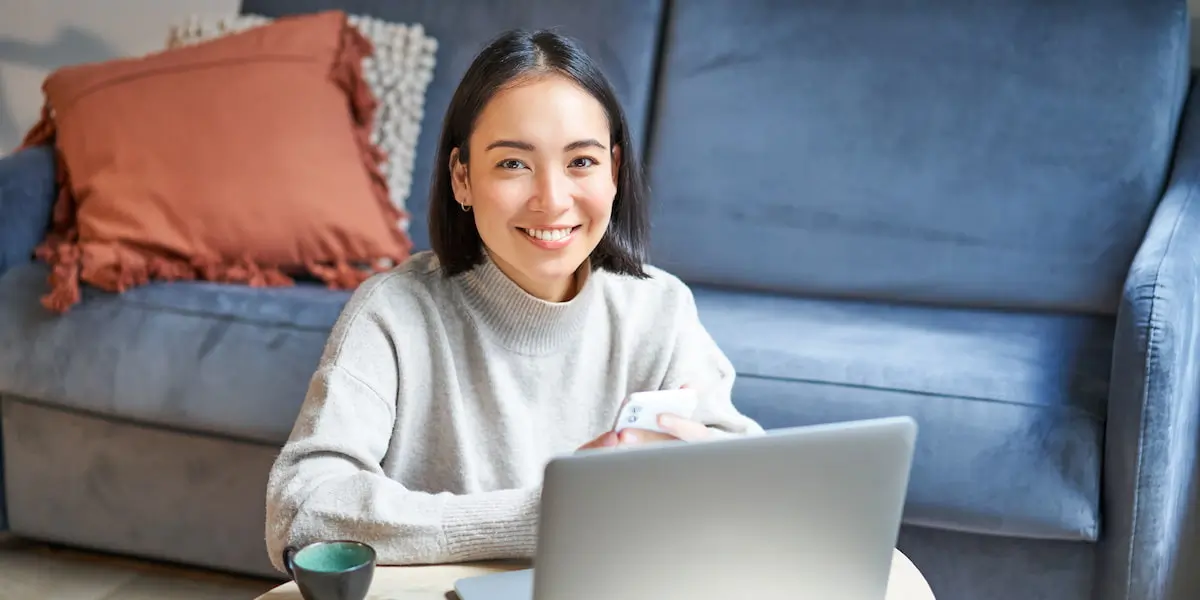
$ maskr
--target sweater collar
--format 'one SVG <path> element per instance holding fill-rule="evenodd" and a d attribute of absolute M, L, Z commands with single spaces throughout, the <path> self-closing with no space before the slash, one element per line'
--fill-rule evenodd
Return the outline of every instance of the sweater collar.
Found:
<path fill-rule="evenodd" d="M 561 348 L 563 344 L 577 336 L 585 321 L 589 309 L 597 292 L 596 272 L 592 270 L 590 261 L 585 261 L 578 272 L 578 291 L 572 299 L 559 303 L 545 301 L 526 292 L 501 271 L 485 249 L 483 262 L 459 276 L 463 293 L 473 319 L 500 344 L 514 351 L 525 354 L 544 354 Z"/>

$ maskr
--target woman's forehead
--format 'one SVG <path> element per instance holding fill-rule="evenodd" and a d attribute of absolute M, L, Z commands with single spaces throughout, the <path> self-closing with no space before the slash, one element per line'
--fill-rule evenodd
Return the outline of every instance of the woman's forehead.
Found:
<path fill-rule="evenodd" d="M 604 107 L 587 91 L 563 77 L 542 77 L 500 90 L 487 104 L 476 122 L 474 141 L 490 146 L 499 141 L 509 141 L 539 148 L 568 149 L 568 145 L 594 140 L 607 148 L 609 126 Z"/>

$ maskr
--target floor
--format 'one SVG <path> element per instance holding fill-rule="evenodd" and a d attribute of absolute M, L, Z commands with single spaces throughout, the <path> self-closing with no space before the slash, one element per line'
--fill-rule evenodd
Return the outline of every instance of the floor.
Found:
<path fill-rule="evenodd" d="M 278 582 L 241 577 L 68 549 L 19 539 L 0 533 L 0 600 L 252 600 L 275 586 Z"/>

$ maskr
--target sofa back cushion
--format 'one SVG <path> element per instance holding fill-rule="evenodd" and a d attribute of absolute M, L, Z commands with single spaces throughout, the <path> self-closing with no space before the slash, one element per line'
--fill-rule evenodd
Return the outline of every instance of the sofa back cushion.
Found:
<path fill-rule="evenodd" d="M 513 28 L 554 28 L 579 40 L 584 49 L 596 59 L 612 83 L 625 109 L 634 138 L 641 141 L 646 135 L 655 60 L 663 14 L 663 0 L 605 0 L 601 2 L 577 2 L 569 0 L 243 0 L 240 12 L 271 17 L 335 9 L 354 15 L 364 15 L 395 23 L 419 25 L 438 42 L 436 69 L 425 97 L 425 109 L 418 139 L 411 194 L 406 205 L 413 219 L 408 230 L 415 250 L 429 249 L 427 218 L 429 189 L 442 119 L 461 76 L 482 47 L 505 30 Z"/>
<path fill-rule="evenodd" d="M 1187 6 L 1184 0 L 966 0 L 721 1 L 673 2 L 668 16 L 649 161 L 656 203 L 653 213 L 654 261 L 690 281 L 801 294 L 1102 313 L 1114 313 L 1125 273 L 1164 185 L 1188 72 Z"/>

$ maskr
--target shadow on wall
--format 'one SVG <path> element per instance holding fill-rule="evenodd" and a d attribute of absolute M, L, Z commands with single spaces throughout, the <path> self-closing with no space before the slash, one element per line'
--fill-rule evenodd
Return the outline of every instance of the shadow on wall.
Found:
<path fill-rule="evenodd" d="M 89 62 L 116 58 L 119 54 L 118 50 L 96 35 L 75 27 L 65 27 L 60 30 L 53 40 L 45 43 L 37 43 L 0 36 L 0 140 L 17 140 L 17 145 L 26 132 L 19 129 L 16 116 L 5 94 L 4 69 L 5 65 L 25 67 L 42 70 L 47 74 L 62 66 L 79 63 L 85 60 Z M 6 154 L 16 148 L 0 148 L 0 155 Z"/>

